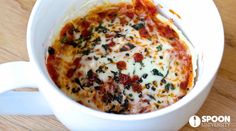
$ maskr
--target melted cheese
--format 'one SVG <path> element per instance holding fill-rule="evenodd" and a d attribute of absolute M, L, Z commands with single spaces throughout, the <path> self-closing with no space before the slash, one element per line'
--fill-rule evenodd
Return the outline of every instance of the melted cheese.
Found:
<path fill-rule="evenodd" d="M 184 96 L 193 88 L 196 65 L 196 60 L 194 51 L 192 46 L 175 26 L 168 20 L 158 13 L 153 19 L 136 13 L 136 9 L 128 8 L 133 4 L 123 3 L 119 4 L 107 5 L 104 7 L 98 7 L 92 11 L 83 19 L 79 18 L 70 22 L 62 29 L 61 33 L 51 46 L 55 51 L 55 53 L 49 52 L 53 59 L 48 59 L 47 64 L 49 72 L 55 83 L 59 86 L 62 91 L 73 99 L 84 105 L 97 110 L 113 113 L 132 114 L 148 112 L 163 108 L 176 102 Z M 141 30 L 147 30 L 148 37 L 141 33 Z M 126 14 L 127 12 L 134 13 L 133 19 Z M 108 16 L 111 11 L 116 14 L 112 18 Z M 152 23 L 153 27 L 158 26 L 152 30 L 147 24 Z M 124 14 L 120 12 L 121 8 L 125 8 Z M 150 21 L 150 18 L 159 22 Z M 159 24 L 164 29 L 158 28 Z M 100 19 L 97 16 L 105 18 Z"/>

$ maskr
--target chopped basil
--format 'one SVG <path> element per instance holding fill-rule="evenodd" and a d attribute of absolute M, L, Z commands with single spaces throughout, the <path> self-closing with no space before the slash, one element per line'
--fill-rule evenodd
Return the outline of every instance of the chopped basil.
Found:
<path fill-rule="evenodd" d="M 84 41 L 83 37 L 79 37 L 81 38 L 75 39 L 75 42 L 80 44 L 81 43 Z"/>
<path fill-rule="evenodd" d="M 141 78 L 137 81 L 140 83 L 144 82 L 143 81 L 143 79 Z"/>
<path fill-rule="evenodd" d="M 144 27 L 144 24 L 143 23 L 139 23 L 135 25 L 132 25 L 132 26 L 135 30 L 139 30 Z"/>
<path fill-rule="evenodd" d="M 114 100 L 114 96 L 110 93 L 105 93 L 102 98 L 102 101 L 107 104 L 112 102 Z"/>
<path fill-rule="evenodd" d="M 151 88 L 154 92 L 156 89 L 155 87 L 151 87 Z"/>
<path fill-rule="evenodd" d="M 72 88 L 72 93 L 78 93 L 80 90 L 80 88 L 74 87 L 76 88 Z"/>
<path fill-rule="evenodd" d="M 165 90 L 168 91 L 171 89 L 172 90 L 176 89 L 175 88 L 173 84 L 169 83 L 168 82 L 165 86 Z"/>
<path fill-rule="evenodd" d="M 100 90 L 102 88 L 99 86 L 95 86 L 95 88 L 94 86 L 95 90 Z"/>
<path fill-rule="evenodd" d="M 139 98 L 143 97 L 142 96 L 142 93 L 138 95 Z"/>
<path fill-rule="evenodd" d="M 129 94 L 130 97 L 134 96 L 132 95 L 134 94 Z"/>
<path fill-rule="evenodd" d="M 119 51 L 122 52 L 130 50 L 125 46 L 122 46 Z"/>
<path fill-rule="evenodd" d="M 159 70 L 155 69 L 152 70 L 153 75 L 162 76 L 163 77 L 164 76 Z"/>
<path fill-rule="evenodd" d="M 99 58 L 95 56 L 94 55 L 94 59 L 97 61 Z"/>
<path fill-rule="evenodd" d="M 118 83 L 120 80 L 118 74 L 118 72 L 112 71 L 111 72 L 113 75 L 113 79 L 116 80 L 114 81 Z"/>
<path fill-rule="evenodd" d="M 93 72 L 91 68 L 87 73 L 87 77 L 90 78 L 94 77 L 93 76 Z"/>
<path fill-rule="evenodd" d="M 147 94 L 151 99 L 156 100 L 154 96 Z"/>
<path fill-rule="evenodd" d="M 118 95 L 114 96 L 114 100 L 115 100 L 121 104 L 123 99 L 123 95 L 119 93 Z"/>
<path fill-rule="evenodd" d="M 89 49 L 87 50 L 82 51 L 82 54 L 85 55 L 89 55 L 90 54 L 90 50 Z"/>
<path fill-rule="evenodd" d="M 99 66 L 99 67 L 96 71 L 96 73 L 105 73 L 104 69 L 103 71 L 103 66 Z"/>
<path fill-rule="evenodd" d="M 175 88 L 173 84 L 171 84 L 171 88 L 170 86 L 171 90 L 172 90 L 176 89 Z"/>
<path fill-rule="evenodd" d="M 100 34 L 100 32 L 107 33 L 108 31 L 108 30 L 104 25 L 103 27 L 101 22 L 98 27 L 95 28 L 95 31 L 99 32 Z"/>
<path fill-rule="evenodd" d="M 102 82 L 98 77 L 95 77 L 95 82 L 98 84 L 103 84 L 103 80 Z"/>
<path fill-rule="evenodd" d="M 145 64 L 143 62 L 139 62 L 141 66 L 142 67 L 145 67 Z M 142 69 L 142 68 L 141 68 L 141 69 Z"/>
<path fill-rule="evenodd" d="M 148 90 L 150 87 L 150 83 L 146 84 L 145 85 L 145 86 Z"/>
<path fill-rule="evenodd" d="M 95 39 L 94 42 L 97 43 L 101 42 L 101 38 L 99 37 Z"/>
<path fill-rule="evenodd" d="M 84 89 L 82 84 L 81 83 L 79 78 L 75 78 L 75 83 L 79 85 L 80 87 L 80 88 Z"/>
<path fill-rule="evenodd" d="M 145 79 L 146 79 L 148 75 L 147 73 L 146 73 L 141 76 Z"/>
<path fill-rule="evenodd" d="M 125 89 L 129 90 L 131 86 L 130 85 L 126 85 L 125 88 Z"/>
<path fill-rule="evenodd" d="M 167 82 L 165 81 L 167 80 L 163 79 L 160 81 L 165 84 Z"/>
<path fill-rule="evenodd" d="M 130 48 L 130 50 L 136 47 L 136 46 L 130 43 L 125 44 Z"/>
<path fill-rule="evenodd" d="M 113 62 L 113 60 L 111 58 L 107 58 L 107 60 L 111 62 L 112 64 Z"/>
<path fill-rule="evenodd" d="M 163 46 L 164 45 L 160 45 L 156 47 L 157 51 L 161 51 Z"/>
<path fill-rule="evenodd" d="M 48 51 L 49 55 L 51 55 L 55 54 L 55 49 L 52 47 L 48 47 Z"/>
<path fill-rule="evenodd" d="M 78 44 L 76 42 L 72 41 L 71 41 L 69 42 L 68 43 L 68 44 L 73 46 L 74 48 L 77 47 Z"/>
<path fill-rule="evenodd" d="M 116 31 L 115 30 L 116 35 L 113 37 L 117 38 L 124 37 L 126 36 L 122 34 Z"/>
<path fill-rule="evenodd" d="M 67 36 L 63 36 L 60 40 L 61 43 L 66 43 L 68 40 Z"/>
<path fill-rule="evenodd" d="M 107 51 L 109 47 L 108 47 L 107 43 L 106 45 L 102 45 L 102 47 L 103 47 L 105 51 Z"/>

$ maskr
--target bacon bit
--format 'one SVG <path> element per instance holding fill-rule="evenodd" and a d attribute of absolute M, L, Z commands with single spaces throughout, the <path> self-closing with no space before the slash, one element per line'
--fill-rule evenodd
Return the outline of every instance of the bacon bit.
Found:
<path fill-rule="evenodd" d="M 120 70 L 125 70 L 126 68 L 126 62 L 122 61 L 120 61 L 116 63 L 117 68 Z"/>
<path fill-rule="evenodd" d="M 63 28 L 60 33 L 60 40 L 67 44 L 71 42 L 71 40 L 72 42 L 74 38 L 73 31 L 74 27 L 73 24 L 69 23 L 67 24 L 63 27 Z"/>
<path fill-rule="evenodd" d="M 155 16 L 157 13 L 157 9 L 155 5 L 150 1 L 148 0 L 149 1 L 146 0 L 145 3 L 146 9 L 147 7 L 147 11 L 151 16 Z"/>
<path fill-rule="evenodd" d="M 141 28 L 139 31 L 141 37 L 146 38 L 150 37 L 149 36 L 148 32 L 145 28 Z"/>
<path fill-rule="evenodd" d="M 179 40 L 176 40 L 171 43 L 171 44 L 174 48 L 175 50 L 180 51 L 185 51 L 186 49 L 186 48 L 183 43 L 182 45 Z"/>
<path fill-rule="evenodd" d="M 68 70 L 66 76 L 69 78 L 71 78 L 73 75 L 76 69 L 72 68 Z"/>
<path fill-rule="evenodd" d="M 144 107 L 138 112 L 140 113 L 144 113 L 146 111 L 146 107 Z"/>
<path fill-rule="evenodd" d="M 78 77 L 82 77 L 83 75 L 83 73 L 82 72 L 78 72 L 77 75 Z"/>
<path fill-rule="evenodd" d="M 122 48 L 118 51 L 122 52 L 127 51 L 130 49 L 126 46 L 122 46 Z"/>
<path fill-rule="evenodd" d="M 127 12 L 126 15 L 128 17 L 131 19 L 133 19 L 134 15 L 134 13 L 132 12 Z"/>
<path fill-rule="evenodd" d="M 76 58 L 73 62 L 73 66 L 74 64 L 77 68 L 81 67 L 80 60 L 81 62 L 81 57 Z"/>
<path fill-rule="evenodd" d="M 122 72 L 119 76 L 120 83 L 126 85 L 130 84 L 131 83 L 131 79 L 130 76 L 129 76 L 125 74 L 122 74 Z"/>
<path fill-rule="evenodd" d="M 110 38 L 115 36 L 111 34 L 105 34 L 106 38 Z"/>
<path fill-rule="evenodd" d="M 186 90 L 188 86 L 189 78 L 189 74 L 187 74 L 186 79 L 186 80 L 180 83 L 180 88 L 184 90 Z"/>
<path fill-rule="evenodd" d="M 179 38 L 178 37 L 178 36 L 176 32 L 171 28 L 170 27 L 169 25 L 163 26 L 165 25 L 161 25 L 159 24 L 157 28 L 159 33 L 160 33 L 160 35 L 169 39 Z"/>
<path fill-rule="evenodd" d="M 82 20 L 82 23 L 81 21 L 80 25 L 82 28 L 87 30 L 89 28 L 90 24 L 88 21 L 84 20 Z"/>
<path fill-rule="evenodd" d="M 98 13 L 98 16 L 102 19 L 104 19 L 106 17 L 106 13 L 105 12 L 102 12 Z"/>
<path fill-rule="evenodd" d="M 132 88 L 134 92 L 138 92 L 138 93 L 142 92 L 142 86 L 141 85 L 137 83 L 133 83 L 132 86 Z"/>
<path fill-rule="evenodd" d="M 142 0 L 133 0 L 135 10 L 140 11 L 142 11 L 144 8 L 144 4 L 143 6 Z"/>
<path fill-rule="evenodd" d="M 110 47 L 116 46 L 115 45 L 116 43 L 112 41 L 107 45 Z"/>
<path fill-rule="evenodd" d="M 118 11 L 113 11 L 115 12 L 110 12 L 108 13 L 108 17 L 112 20 L 117 16 L 116 12 Z"/>
<path fill-rule="evenodd" d="M 138 82 L 139 78 L 140 80 L 139 76 L 135 75 L 132 77 L 132 82 L 134 83 Z"/>
<path fill-rule="evenodd" d="M 140 53 L 135 53 L 133 57 L 134 57 L 135 62 L 142 62 L 142 61 L 144 58 L 142 54 Z"/>
<path fill-rule="evenodd" d="M 49 55 L 47 59 L 47 64 L 46 65 L 50 76 L 55 83 L 56 85 L 57 83 L 57 79 L 59 76 L 59 74 L 57 72 L 57 66 L 60 64 L 61 58 L 57 57 L 54 55 Z"/>
<path fill-rule="evenodd" d="M 147 25 L 151 33 L 152 31 L 153 33 L 154 28 L 153 30 L 153 26 L 152 26 L 149 24 Z"/>
<path fill-rule="evenodd" d="M 67 35 L 67 33 L 72 34 L 73 34 L 73 31 L 74 27 L 72 23 L 69 23 L 65 25 L 62 29 L 60 33 L 60 37 L 63 37 Z"/>
<path fill-rule="evenodd" d="M 141 11 L 145 10 L 146 13 L 152 16 L 155 16 L 157 13 L 157 9 L 155 5 L 149 0 L 133 0 L 134 6 L 137 11 Z"/>
<path fill-rule="evenodd" d="M 91 32 L 86 29 L 84 29 L 81 34 L 81 35 L 85 40 L 89 39 L 89 37 L 91 34 Z"/>
<path fill-rule="evenodd" d="M 184 81 L 180 83 L 180 87 L 185 90 L 187 89 L 188 84 L 188 80 Z"/>
<path fill-rule="evenodd" d="M 49 55 L 47 59 L 47 64 L 46 64 L 48 72 L 53 81 L 56 83 L 57 79 L 58 79 L 59 75 L 56 70 L 54 66 L 55 66 L 55 57 L 51 55 Z"/>
<path fill-rule="evenodd" d="M 123 25 L 123 26 L 128 23 L 128 22 L 125 17 L 121 17 L 120 20 L 121 25 Z"/>

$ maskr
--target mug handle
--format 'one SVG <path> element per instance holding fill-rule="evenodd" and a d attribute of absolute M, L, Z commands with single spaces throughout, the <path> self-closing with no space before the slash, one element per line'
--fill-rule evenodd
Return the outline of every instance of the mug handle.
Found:
<path fill-rule="evenodd" d="M 10 90 L 19 88 L 30 87 L 37 87 L 35 79 L 37 78 L 35 75 L 34 70 L 31 63 L 29 62 L 17 61 L 19 62 L 12 62 L 1 64 L 0 65 L 0 115 L 51 115 L 53 114 L 48 104 L 42 95 L 38 92 L 24 92 L 10 91 Z"/>
<path fill-rule="evenodd" d="M 33 78 L 34 78 L 34 70 L 32 69 L 32 65 L 28 62 L 19 61 L 17 62 L 12 62 L 1 64 L 0 65 L 0 94 L 10 90 L 19 88 L 28 87 L 37 87 Z"/>

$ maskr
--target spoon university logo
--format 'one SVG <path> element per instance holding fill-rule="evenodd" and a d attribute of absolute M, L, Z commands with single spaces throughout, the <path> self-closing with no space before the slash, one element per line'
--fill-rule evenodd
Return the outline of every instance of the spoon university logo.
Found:
<path fill-rule="evenodd" d="M 191 116 L 189 119 L 189 123 L 192 127 L 196 127 L 200 126 L 201 122 L 201 120 L 198 116 L 194 115 L 195 116 Z"/>
<path fill-rule="evenodd" d="M 189 122 L 190 126 L 195 127 L 199 127 L 201 125 L 203 127 L 228 127 L 230 124 L 230 116 L 203 116 L 200 118 L 199 116 L 193 115 L 195 116 L 191 116 L 189 119 Z"/>

